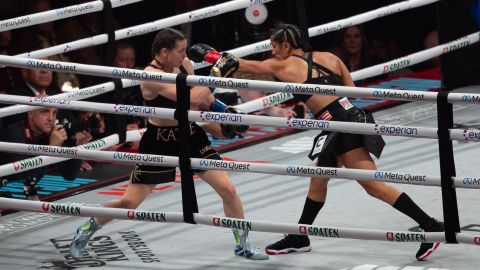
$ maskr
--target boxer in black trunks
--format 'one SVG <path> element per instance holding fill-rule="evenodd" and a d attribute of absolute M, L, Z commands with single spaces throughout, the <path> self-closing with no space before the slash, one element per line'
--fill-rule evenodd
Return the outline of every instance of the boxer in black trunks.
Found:
<path fill-rule="evenodd" d="M 169 27 L 160 31 L 156 36 L 152 46 L 152 61 L 145 69 L 145 71 L 193 74 L 193 65 L 186 56 L 187 41 L 183 33 Z M 138 164 L 133 171 L 126 191 L 120 199 L 107 202 L 104 207 L 135 209 L 143 202 L 157 184 L 175 181 L 175 167 L 150 166 Z M 152 118 L 148 118 L 147 130 L 140 140 L 139 152 L 143 154 L 150 154 L 178 156 L 179 152 L 178 120 Z M 242 203 L 226 171 L 208 170 L 206 171 L 194 171 L 219 194 L 223 201 L 225 216 L 230 217 L 244 219 L 244 213 Z M 146 81 L 140 83 L 143 97 L 147 106 L 167 108 L 176 108 L 176 85 L 165 83 Z M 191 146 L 191 157 L 222 160 L 220 156 L 212 147 L 204 131 L 197 124 L 189 122 Z M 105 224 L 109 222 L 109 218 L 92 218 L 83 225 L 79 227 L 71 245 L 71 253 L 74 258 L 79 258 L 83 256 L 86 244 L 92 235 Z M 225 105 L 215 99 L 207 87 L 192 87 L 190 100 L 192 109 L 209 109 L 213 111 L 222 112 L 226 111 Z M 236 245 L 234 251 L 236 255 L 255 260 L 262 260 L 269 259 L 267 255 L 247 242 L 248 231 L 238 230 L 233 230 Z"/>
<path fill-rule="evenodd" d="M 236 70 L 247 73 L 256 74 L 268 74 L 284 82 L 335 85 L 355 86 L 349 72 L 342 61 L 334 55 L 327 52 L 311 51 L 309 44 L 305 43 L 301 32 L 297 26 L 290 24 L 281 24 L 273 30 L 270 37 L 271 41 L 273 57 L 263 61 L 256 61 L 240 59 L 227 52 L 220 53 L 212 52 L 212 48 L 204 44 L 195 44 L 189 51 L 189 55 L 194 55 L 197 60 L 209 61 L 213 57 L 219 56 L 212 68 L 212 73 L 219 74 L 230 73 Z M 323 131 L 315 140 L 309 156 L 313 159 L 318 158 L 316 165 L 320 166 L 335 167 L 343 165 L 347 168 L 373 170 L 377 170 L 376 164 L 372 159 L 369 152 L 380 158 L 384 143 L 380 136 L 341 133 Z M 363 180 L 358 182 L 366 191 L 370 195 L 387 203 L 417 222 L 423 230 L 430 232 L 435 231 L 444 231 L 443 224 L 428 215 L 406 194 L 384 182 Z M 353 106 L 347 97 L 294 94 L 295 98 L 305 103 L 308 108 L 312 111 L 317 119 L 338 121 L 365 122 L 374 123 L 372 116 Z M 325 203 L 329 178 L 311 178 L 309 190 L 299 223 L 311 225 Z M 306 252 L 311 250 L 309 238 L 304 235 L 289 235 L 279 241 L 266 247 L 267 255 L 284 254 L 292 252 Z M 424 260 L 438 247 L 440 243 L 422 243 L 416 255 L 417 260 Z"/>

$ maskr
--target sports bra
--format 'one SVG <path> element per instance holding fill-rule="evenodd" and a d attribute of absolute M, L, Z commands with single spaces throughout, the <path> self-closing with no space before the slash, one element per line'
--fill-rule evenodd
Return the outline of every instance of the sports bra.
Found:
<path fill-rule="evenodd" d="M 302 83 L 309 84 L 332 85 L 342 85 L 342 81 L 340 76 L 336 74 L 329 69 L 324 66 L 313 61 L 313 56 L 312 52 L 308 52 L 306 58 L 304 55 L 300 56 L 301 55 L 292 54 L 293 57 L 299 58 L 305 61 L 308 65 L 308 69 L 307 80 Z M 313 95 L 299 94 L 292 94 L 298 101 L 305 102 Z M 312 76 L 312 71 L 314 68 L 319 74 L 323 74 L 323 76 L 319 76 L 314 78 Z M 280 81 L 276 77 L 275 80 Z"/>
<path fill-rule="evenodd" d="M 144 100 L 145 106 L 154 107 L 167 108 L 176 109 L 177 104 L 176 101 L 166 98 L 161 95 L 156 95 L 158 96 L 153 99 L 149 100 Z M 188 74 L 184 67 L 180 65 L 180 72 L 184 74 Z M 157 69 L 161 69 L 158 65 L 152 64 L 147 65 L 153 67 Z M 157 60 L 155 58 L 154 61 L 159 64 Z"/>

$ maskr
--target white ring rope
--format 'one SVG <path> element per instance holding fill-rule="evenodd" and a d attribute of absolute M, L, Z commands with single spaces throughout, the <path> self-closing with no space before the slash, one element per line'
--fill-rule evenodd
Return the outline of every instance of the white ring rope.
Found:
<path fill-rule="evenodd" d="M 304 84 L 253 80 L 211 77 L 207 76 L 187 75 L 187 84 L 191 86 L 199 86 L 218 87 L 234 89 L 245 89 L 258 90 L 268 92 L 282 92 L 314 95 L 341 96 L 363 98 L 373 98 L 391 100 L 416 101 L 425 101 L 436 102 L 438 94 L 433 92 L 421 92 L 413 90 L 371 89 L 372 88 L 329 85 Z M 0 64 L 22 68 L 37 69 L 44 69 L 56 71 L 106 77 L 119 78 L 147 81 L 154 81 L 175 84 L 177 74 L 121 68 L 47 60 L 43 60 L 4 55 L 0 55 Z M 480 94 L 453 93 L 448 96 L 449 103 L 472 103 L 476 104 L 480 103 Z"/>
<path fill-rule="evenodd" d="M 386 182 L 401 184 L 407 184 L 429 186 L 441 186 L 441 178 L 438 176 L 424 175 L 409 173 L 370 170 L 339 168 L 276 164 L 267 164 L 231 161 L 191 158 L 191 166 L 193 169 L 214 170 L 273 174 L 282 175 L 329 178 L 339 178 L 353 180 L 368 180 Z M 179 157 L 173 156 L 143 154 L 109 151 L 89 150 L 80 148 L 14 143 L 0 142 L 0 149 L 6 152 L 19 153 L 33 155 L 42 155 L 80 159 L 87 159 L 101 161 L 108 161 L 135 164 L 139 163 L 156 166 L 179 167 Z M 458 188 L 480 189 L 480 181 L 468 182 L 464 180 L 474 178 L 456 178 L 452 180 L 452 184 L 456 187 L 459 182 Z"/>
<path fill-rule="evenodd" d="M 354 25 L 359 24 L 396 13 L 440 1 L 441 0 L 408 0 L 383 7 L 364 13 L 359 14 L 354 16 L 309 28 L 308 31 L 310 38 L 329 32 L 339 30 Z M 230 52 L 235 55 L 241 57 L 271 50 L 271 40 L 265 40 L 226 51 Z M 194 63 L 194 68 L 203 68 L 212 64 L 203 61 L 202 63 Z"/>
<path fill-rule="evenodd" d="M 224 113 L 197 111 L 188 111 L 188 117 L 190 121 L 231 124 L 240 124 L 257 125 L 290 128 L 335 131 L 348 133 L 378 135 L 399 136 L 436 139 L 438 136 L 437 129 L 424 127 L 414 127 L 384 124 L 376 124 L 352 122 L 330 121 L 311 119 L 290 118 Z M 47 98 L 16 96 L 0 94 L 0 102 L 19 104 L 25 104 L 52 107 L 64 109 L 75 110 L 90 111 L 115 114 L 131 115 L 164 119 L 175 119 L 174 116 L 175 109 L 115 104 L 66 100 Z M 465 141 L 464 130 L 457 130 L 451 129 L 451 139 Z M 480 131 L 468 130 L 468 131 L 478 135 L 472 135 L 472 141 L 480 141 Z"/>
<path fill-rule="evenodd" d="M 250 89 L 271 92 L 277 92 L 281 91 L 289 93 L 331 95 L 354 97 L 374 97 L 385 96 L 385 99 L 401 100 L 432 101 L 436 100 L 437 93 L 418 93 L 418 91 L 382 89 L 375 89 L 341 86 L 336 86 L 308 84 L 299 84 L 279 82 L 262 81 L 239 79 L 220 78 L 203 76 L 187 75 L 187 84 L 191 86 L 200 86 L 219 87 L 237 89 Z M 0 63 L 7 65 L 21 68 L 42 69 L 106 77 L 121 78 L 127 78 L 148 81 L 155 81 L 167 83 L 175 83 L 177 74 L 111 67 L 47 60 L 31 59 L 13 56 L 0 55 Z"/>
<path fill-rule="evenodd" d="M 159 30 L 163 28 L 169 27 L 204 19 L 216 16 L 224 13 L 249 7 L 249 6 L 274 1 L 272 0 L 257 0 L 253 1 L 249 0 L 235 0 L 184 13 L 174 16 L 139 25 L 121 29 L 115 31 L 115 40 L 119 40 L 145 34 Z M 95 36 L 89 37 L 43 49 L 24 53 L 18 55 L 16 56 L 25 57 L 41 58 L 62 53 L 64 53 L 80 49 L 97 45 L 108 43 L 108 34 L 101 34 Z"/>
<path fill-rule="evenodd" d="M 209 112 L 199 111 L 189 111 L 188 116 L 191 121 L 231 124 L 241 124 L 271 126 L 287 128 L 308 129 L 335 131 L 347 133 L 409 137 L 437 139 L 438 137 L 437 128 L 402 126 L 398 125 L 361 123 L 354 122 L 328 121 L 312 119 L 289 118 L 251 115 Z M 0 94 L 0 102 L 6 103 L 23 104 L 52 107 L 73 110 L 90 111 L 117 114 L 132 115 L 144 117 L 149 117 L 165 119 L 175 119 L 174 116 L 175 109 L 128 105 L 66 100 L 49 98 L 45 98 L 18 96 Z M 450 129 L 450 139 L 462 141 L 480 141 L 480 130 L 466 129 Z"/>
<path fill-rule="evenodd" d="M 480 32 L 476 32 L 450 42 L 446 43 L 427 49 L 396 59 L 376 65 L 351 73 L 351 75 L 354 81 L 372 77 L 375 76 L 388 73 L 405 68 L 453 51 L 469 46 L 478 42 L 480 38 Z"/>
<path fill-rule="evenodd" d="M 58 20 L 76 16 L 100 11 L 104 9 L 104 5 L 103 1 L 93 1 L 91 2 L 69 6 L 52 10 L 36 13 L 13 18 L 0 21 L 0 32 L 20 28 L 26 27 L 47 22 L 50 22 Z M 138 2 L 142 1 L 144 0 L 110 0 L 113 9 L 114 8 Z"/>
<path fill-rule="evenodd" d="M 416 233 L 404 231 L 395 231 L 352 228 L 330 227 L 308 225 L 255 220 L 255 221 L 194 213 L 194 219 L 197 224 L 219 227 L 252 231 L 269 232 L 292 234 L 297 234 L 322 237 L 385 241 L 396 242 L 445 242 L 445 236 L 443 232 Z M 77 204 L 67 204 L 48 202 L 43 202 L 4 198 L 0 198 L 0 206 L 6 208 L 61 215 L 91 217 L 97 217 L 127 220 L 166 223 L 183 223 L 183 213 L 177 212 L 143 211 L 142 210 L 100 207 L 85 206 Z M 463 234 L 461 238 L 464 244 L 474 244 L 478 236 Z"/>
<path fill-rule="evenodd" d="M 0 177 L 2 177 L 26 171 L 45 166 L 61 162 L 70 159 L 68 158 L 55 157 L 47 156 L 36 156 L 31 158 L 20 160 L 10 163 L 0 165 Z M 92 150 L 99 150 L 107 148 L 115 145 L 119 143 L 119 138 L 118 134 L 113 134 L 104 138 L 94 141 L 78 146 L 83 149 Z M 135 130 L 127 131 L 126 136 L 126 142 L 130 142 L 140 140 L 142 135 L 146 129 L 141 129 L 139 130 Z"/>
<path fill-rule="evenodd" d="M 80 100 L 92 97 L 115 90 L 115 83 L 111 82 L 101 84 L 92 86 L 80 89 L 79 90 L 66 93 L 56 94 L 58 95 L 49 96 L 52 98 L 70 100 Z M 26 105 L 15 105 L 7 107 L 0 108 L 0 118 L 11 115 L 18 114 L 37 109 L 37 107 L 30 106 Z M 122 79 L 122 86 L 125 88 L 134 86 L 139 85 L 139 81 L 124 79 Z"/>

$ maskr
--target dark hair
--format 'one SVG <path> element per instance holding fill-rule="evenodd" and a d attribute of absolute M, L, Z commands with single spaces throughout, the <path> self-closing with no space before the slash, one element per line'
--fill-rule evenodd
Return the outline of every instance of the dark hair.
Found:
<path fill-rule="evenodd" d="M 290 24 L 280 24 L 274 28 L 270 36 L 270 39 L 279 43 L 287 42 L 295 49 L 299 48 L 305 51 L 310 51 L 311 49 L 310 45 L 308 40 L 304 39 L 302 32 L 297 25 Z"/>
<path fill-rule="evenodd" d="M 162 48 L 165 48 L 169 50 L 175 48 L 176 44 L 177 41 L 181 41 L 186 39 L 185 35 L 181 32 L 172 28 L 165 28 L 161 30 L 160 30 L 155 37 L 154 41 L 152 45 L 152 57 L 154 58 L 156 54 L 160 52 Z"/>

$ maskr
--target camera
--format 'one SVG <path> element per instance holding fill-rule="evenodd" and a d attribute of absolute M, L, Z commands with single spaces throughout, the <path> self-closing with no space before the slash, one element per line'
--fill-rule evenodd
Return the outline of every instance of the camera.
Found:
<path fill-rule="evenodd" d="M 98 133 L 98 129 L 100 128 L 100 121 L 94 113 L 85 120 L 76 120 L 78 119 L 73 120 L 68 117 L 64 117 L 63 119 L 59 120 L 59 124 L 63 126 L 67 134 L 68 139 L 67 140 L 66 145 L 71 145 L 71 146 L 75 145 L 75 134 L 82 131 L 88 131 L 92 133 Z"/>

